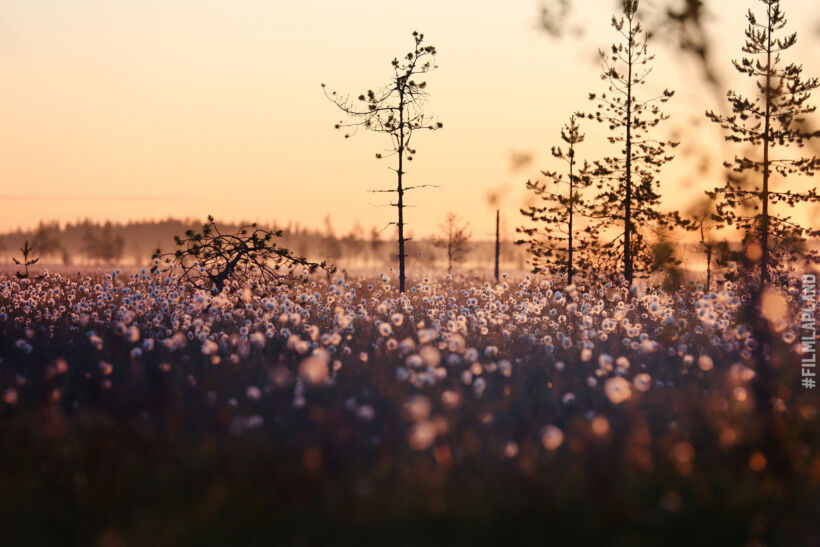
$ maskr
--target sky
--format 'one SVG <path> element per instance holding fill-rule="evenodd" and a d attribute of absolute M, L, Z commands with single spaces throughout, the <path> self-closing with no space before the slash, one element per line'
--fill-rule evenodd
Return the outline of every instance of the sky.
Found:
<path fill-rule="evenodd" d="M 569 25 L 578 32 L 556 39 L 539 28 L 539 0 L 415 0 L 411 2 L 376 0 L 320 1 L 238 0 L 2 0 L 0 12 L 0 231 L 35 226 L 39 220 L 74 221 L 85 218 L 120 221 L 176 217 L 258 221 L 323 226 L 328 215 L 336 232 L 345 233 L 355 226 L 384 228 L 396 215 L 384 195 L 367 191 L 396 185 L 390 161 L 374 159 L 388 144 L 384 136 L 361 132 L 347 140 L 333 127 L 342 114 L 324 97 L 320 84 L 353 95 L 388 82 L 391 59 L 410 50 L 412 30 L 419 30 L 438 51 L 438 69 L 427 78 L 431 98 L 425 110 L 445 124 L 443 130 L 421 134 L 415 143 L 419 153 L 407 169 L 407 184 L 440 186 L 410 194 L 409 230 L 418 236 L 433 233 L 451 209 L 468 221 L 476 238 L 490 237 L 495 216 L 486 193 L 501 189 L 504 226 L 508 234 L 521 220 L 517 211 L 527 200 L 525 182 L 543 169 L 556 169 L 548 153 L 571 112 L 588 107 L 587 93 L 603 90 L 595 52 L 618 38 L 609 26 L 614 0 L 577 0 Z M 720 166 L 721 134 L 704 122 L 703 111 L 718 106 L 715 97 L 701 82 L 697 65 L 676 53 L 659 37 L 649 43 L 657 55 L 648 90 L 677 89 L 663 137 L 673 132 L 682 141 L 679 158 L 664 170 L 664 207 L 681 209 L 719 182 L 719 169 L 701 173 L 685 153 L 701 145 L 716 153 L 709 165 Z M 710 30 L 718 42 L 717 68 L 734 84 L 729 59 L 739 56 L 747 1 L 711 2 Z M 784 1 L 791 28 L 802 38 L 792 55 L 812 75 L 820 74 L 819 14 L 814 1 Z M 605 150 L 601 131 L 589 126 L 586 152 L 591 159 Z M 533 153 L 534 162 L 521 170 L 511 170 L 513 152 Z"/>

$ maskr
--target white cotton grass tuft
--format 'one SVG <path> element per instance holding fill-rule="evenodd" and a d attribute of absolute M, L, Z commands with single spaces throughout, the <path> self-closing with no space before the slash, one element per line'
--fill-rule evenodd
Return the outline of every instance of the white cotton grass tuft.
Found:
<path fill-rule="evenodd" d="M 325 349 L 317 349 L 309 356 L 303 359 L 299 365 L 299 378 L 309 384 L 316 385 L 325 383 L 329 377 L 329 369 L 330 355 Z"/>
<path fill-rule="evenodd" d="M 638 373 L 633 379 L 633 385 L 637 392 L 645 392 L 649 390 L 651 386 L 651 376 L 647 373 Z"/>
<path fill-rule="evenodd" d="M 379 335 L 383 337 L 387 337 L 391 335 L 392 333 L 392 328 L 389 323 L 381 323 L 378 327 L 378 331 Z"/>
<path fill-rule="evenodd" d="M 7 405 L 12 406 L 16 405 L 19 399 L 18 392 L 13 388 L 8 388 L 4 391 L 3 398 L 3 402 Z"/>
<path fill-rule="evenodd" d="M 424 366 L 431 368 L 435 368 L 440 364 L 441 360 L 441 355 L 440 351 L 436 348 L 429 345 L 421 347 L 418 353 L 420 358 L 421 358 Z"/>
<path fill-rule="evenodd" d="M 206 339 L 201 346 L 201 353 L 208 356 L 213 355 L 219 350 L 218 344 L 212 340 Z"/>
<path fill-rule="evenodd" d="M 408 421 L 419 422 L 426 420 L 430 415 L 432 409 L 432 405 L 430 399 L 423 395 L 414 395 L 407 398 L 402 406 L 404 415 Z"/>
<path fill-rule="evenodd" d="M 561 429 L 554 425 L 548 425 L 540 430 L 540 439 L 543 446 L 549 451 L 553 451 L 559 448 L 563 442 L 564 438 L 564 434 Z"/>
<path fill-rule="evenodd" d="M 436 436 L 436 425 L 429 420 L 414 424 L 410 429 L 408 435 L 408 444 L 411 449 L 415 451 L 422 451 L 427 449 L 434 443 Z"/>
<path fill-rule="evenodd" d="M 625 379 L 621 377 L 614 377 L 607 379 L 604 385 L 604 390 L 608 399 L 614 404 L 619 404 L 631 398 L 631 390 L 629 382 Z"/>

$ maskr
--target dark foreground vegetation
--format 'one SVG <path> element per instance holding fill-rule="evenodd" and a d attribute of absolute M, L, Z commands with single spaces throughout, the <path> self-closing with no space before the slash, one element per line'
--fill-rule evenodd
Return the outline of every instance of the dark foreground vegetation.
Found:
<path fill-rule="evenodd" d="M 2 369 L 0 544 L 7 545 L 463 545 L 475 544 L 634 545 L 812 545 L 818 542 L 818 396 L 800 387 L 799 326 L 794 305 L 775 299 L 767 310 L 777 333 L 769 351 L 773 369 L 771 411 L 760 411 L 755 399 L 754 342 L 743 321 L 745 295 L 729 282 L 711 294 L 694 284 L 671 295 L 650 286 L 627 292 L 606 282 L 562 291 L 543 279 L 503 280 L 500 286 L 457 276 L 422 279 L 402 296 L 390 279 L 315 279 L 289 285 L 227 286 L 221 294 L 187 288 L 163 273 L 93 277 L 46 276 L 35 279 L 0 278 L 0 346 Z"/>

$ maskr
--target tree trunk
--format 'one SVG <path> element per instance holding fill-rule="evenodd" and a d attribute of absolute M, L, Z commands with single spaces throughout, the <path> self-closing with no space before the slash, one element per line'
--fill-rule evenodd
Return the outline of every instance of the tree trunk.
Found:
<path fill-rule="evenodd" d="M 701 219 L 700 226 L 700 238 L 701 244 L 706 251 L 707 265 L 707 270 L 706 293 L 710 292 L 711 270 L 712 245 L 706 243 L 705 239 L 704 228 L 705 216 Z"/>
<path fill-rule="evenodd" d="M 569 194 L 569 211 L 568 234 L 568 283 L 570 286 L 573 282 L 573 220 L 574 198 L 573 194 L 574 184 L 574 150 L 571 146 L 570 151 Z"/>
<path fill-rule="evenodd" d="M 397 191 L 398 197 L 397 201 L 398 215 L 398 220 L 397 224 L 398 230 L 399 280 L 399 291 L 403 293 L 405 290 L 405 240 L 404 236 L 403 201 L 403 197 L 404 191 L 402 183 L 403 170 L 404 136 L 403 116 L 404 114 L 404 96 L 403 89 L 399 81 L 399 135 L 397 181 Z"/>
<path fill-rule="evenodd" d="M 633 259 L 631 251 L 631 226 L 632 222 L 631 213 L 632 192 L 631 183 L 631 171 L 632 149 L 631 137 L 632 91 L 632 64 L 633 38 L 634 34 L 632 18 L 629 18 L 628 56 L 627 104 L 626 109 L 626 127 L 625 150 L 626 155 L 625 176 L 624 240 L 624 272 L 627 283 L 631 288 L 633 277 Z"/>
<path fill-rule="evenodd" d="M 766 78 L 766 89 L 765 96 L 766 104 L 763 146 L 763 183 L 761 199 L 762 203 L 761 220 L 761 248 L 762 252 L 761 263 L 761 291 L 768 284 L 769 278 L 769 215 L 768 211 L 769 201 L 769 177 L 770 173 L 769 150 L 770 139 L 769 139 L 771 115 L 771 75 L 772 69 L 771 65 L 772 59 L 772 6 L 768 5 L 768 31 Z"/>
<path fill-rule="evenodd" d="M 500 282 L 499 281 L 499 271 L 500 249 L 500 210 L 497 210 L 496 219 L 495 249 L 495 267 L 494 271 L 496 283 Z"/>
<path fill-rule="evenodd" d="M 771 410 L 773 371 L 770 363 L 766 356 L 770 333 L 767 319 L 762 315 L 762 297 L 769 280 L 769 252 L 768 237 L 769 223 L 768 206 L 769 192 L 768 188 L 770 167 L 769 159 L 771 104 L 772 41 L 771 36 L 772 30 L 772 6 L 768 5 L 766 86 L 765 93 L 766 105 L 763 144 L 763 185 L 761 195 L 762 206 L 761 217 L 761 277 L 759 286 L 755 290 L 752 300 L 753 314 L 756 323 L 754 335 L 758 345 L 755 351 L 757 369 L 753 387 L 758 411 L 768 416 Z"/>
<path fill-rule="evenodd" d="M 449 229 L 448 238 L 448 247 L 447 251 L 448 255 L 448 273 L 452 273 L 453 249 L 453 240 L 452 225 Z"/>
<path fill-rule="evenodd" d="M 707 276 L 706 293 L 710 292 L 711 272 L 711 258 L 712 252 L 711 247 L 707 249 Z"/>

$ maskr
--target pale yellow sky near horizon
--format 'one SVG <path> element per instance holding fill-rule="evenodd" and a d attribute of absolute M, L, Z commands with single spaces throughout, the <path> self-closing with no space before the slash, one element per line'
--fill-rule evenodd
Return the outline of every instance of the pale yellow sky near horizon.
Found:
<path fill-rule="evenodd" d="M 489 236 L 495 218 L 486 201 L 486 192 L 503 186 L 508 192 L 502 204 L 507 232 L 520 222 L 519 208 L 525 201 L 524 183 L 544 168 L 555 168 L 547 149 L 558 142 L 558 130 L 573 111 L 588 108 L 587 92 L 602 90 L 595 52 L 618 38 L 608 26 L 615 0 L 577 0 L 571 22 L 585 31 L 582 38 L 553 39 L 538 29 L 538 0 L 499 2 L 436 1 L 388 2 L 374 0 L 291 2 L 252 0 L 5 0 L 0 7 L 0 71 L 4 78 L 0 108 L 0 231 L 32 226 L 41 220 L 75 221 L 82 218 L 122 220 L 180 217 L 290 221 L 319 227 L 329 213 L 337 232 L 347 232 L 355 224 L 383 227 L 396 216 L 383 195 L 366 191 L 395 185 L 390 160 L 377 161 L 373 155 L 388 145 L 382 136 L 361 132 L 348 141 L 332 127 L 341 115 L 321 92 L 320 83 L 352 95 L 388 81 L 391 59 L 408 51 L 411 30 L 420 30 L 438 50 L 439 69 L 428 78 L 432 98 L 426 110 L 444 122 L 444 130 L 418 136 L 418 155 L 408 169 L 408 184 L 434 184 L 442 187 L 411 193 L 410 230 L 419 235 L 431 233 L 451 209 L 469 221 L 476 238 Z M 665 208 L 682 208 L 718 179 L 691 181 L 698 169 L 681 153 L 698 142 L 715 151 L 714 167 L 720 167 L 722 137 L 703 121 L 703 111 L 718 104 L 701 82 L 697 67 L 655 39 L 656 67 L 647 90 L 677 89 L 665 130 L 682 127 L 680 157 L 665 170 Z M 729 59 L 739 56 L 747 1 L 709 2 L 713 18 L 710 29 L 718 40 L 717 67 L 734 82 Z M 812 1 L 784 1 L 784 8 L 801 41 L 790 59 L 804 64 L 809 75 L 820 75 L 817 28 L 820 14 Z M 510 154 L 515 151 L 533 152 L 535 162 L 520 172 L 511 172 Z M 593 158 L 602 151 L 600 130 L 588 127 L 588 145 L 579 155 Z"/>

